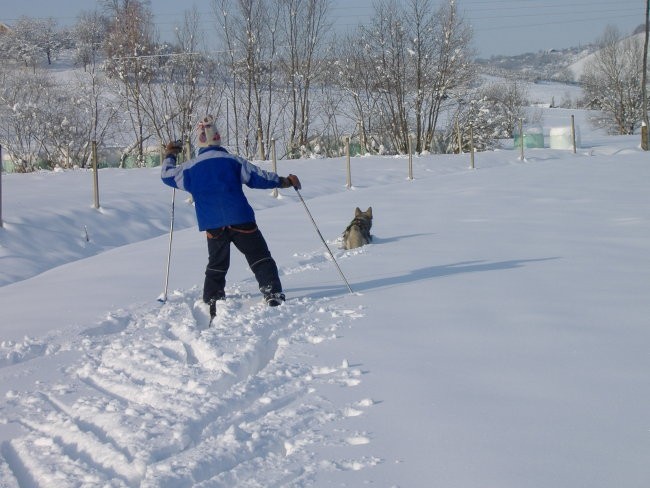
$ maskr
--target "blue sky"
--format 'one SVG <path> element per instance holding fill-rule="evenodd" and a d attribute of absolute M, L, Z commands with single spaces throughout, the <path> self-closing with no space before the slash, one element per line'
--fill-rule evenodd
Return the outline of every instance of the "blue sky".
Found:
<path fill-rule="evenodd" d="M 479 55 L 485 57 L 501 54 L 511 55 L 542 50 L 579 46 L 593 42 L 601 36 L 607 24 L 616 25 L 623 34 L 628 34 L 645 21 L 645 0 L 457 0 L 457 5 L 474 29 L 474 45 Z M 93 0 L 32 0 L 26 3 L 4 0 L 0 12 L 0 20 L 9 24 L 22 16 L 54 18 L 62 25 L 74 23 L 78 13 L 84 10 L 93 10 L 99 3 Z M 207 31 L 213 28 L 214 23 L 211 12 L 212 0 L 199 0 L 180 2 L 176 0 L 151 0 L 152 10 L 161 35 L 169 35 L 175 25 L 183 16 L 184 10 L 193 4 L 206 16 L 203 26 Z M 342 32 L 368 20 L 374 11 L 373 0 L 333 0 L 332 14 L 336 24 Z"/>

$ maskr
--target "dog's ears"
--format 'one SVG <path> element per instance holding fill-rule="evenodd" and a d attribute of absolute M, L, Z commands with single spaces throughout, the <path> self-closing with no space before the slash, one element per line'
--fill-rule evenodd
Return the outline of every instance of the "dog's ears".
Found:
<path fill-rule="evenodd" d="M 365 212 L 363 212 L 358 206 L 355 210 L 355 218 L 365 213 L 368 217 L 372 218 L 372 207 L 368 207 L 367 211 Z"/>

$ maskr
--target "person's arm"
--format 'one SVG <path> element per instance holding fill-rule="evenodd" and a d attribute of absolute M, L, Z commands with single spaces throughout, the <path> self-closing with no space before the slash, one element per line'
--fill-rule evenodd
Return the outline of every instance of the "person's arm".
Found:
<path fill-rule="evenodd" d="M 294 175 L 290 175 L 286 177 L 282 177 L 273 172 L 263 170 L 257 166 L 249 162 L 243 158 L 237 158 L 242 166 L 242 182 L 252 188 L 264 189 L 267 188 L 287 188 L 292 186 L 300 189 L 301 187 L 298 177 Z"/>
<path fill-rule="evenodd" d="M 166 155 L 161 166 L 161 176 L 162 180 L 166 185 L 183 190 L 185 190 L 183 178 L 183 170 L 182 166 L 177 166 L 177 156 L 182 150 L 182 145 L 180 141 L 174 141 L 167 144 L 166 148 Z"/>

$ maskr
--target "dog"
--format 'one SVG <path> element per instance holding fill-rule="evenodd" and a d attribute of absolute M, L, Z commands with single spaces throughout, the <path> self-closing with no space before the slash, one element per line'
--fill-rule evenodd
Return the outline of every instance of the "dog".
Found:
<path fill-rule="evenodd" d="M 343 233 L 343 247 L 347 250 L 357 248 L 370 243 L 372 239 L 370 232 L 373 217 L 372 212 L 372 207 L 370 207 L 364 212 L 357 207 L 355 210 L 355 216 Z"/>

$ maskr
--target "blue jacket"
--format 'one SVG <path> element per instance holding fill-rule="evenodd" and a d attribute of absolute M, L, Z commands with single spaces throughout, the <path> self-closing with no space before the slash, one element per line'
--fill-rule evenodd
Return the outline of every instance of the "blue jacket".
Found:
<path fill-rule="evenodd" d="M 176 157 L 170 153 L 162 163 L 161 178 L 166 185 L 190 192 L 195 202 L 195 208 L 199 230 L 216 229 L 224 226 L 255 222 L 254 211 L 248 202 L 243 191 L 243 183 L 252 188 L 267 189 L 280 187 L 280 178 L 276 173 L 264 171 L 241 157 L 231 154 L 219 145 L 200 149 L 196 157 L 178 166 L 176 164 Z"/>

